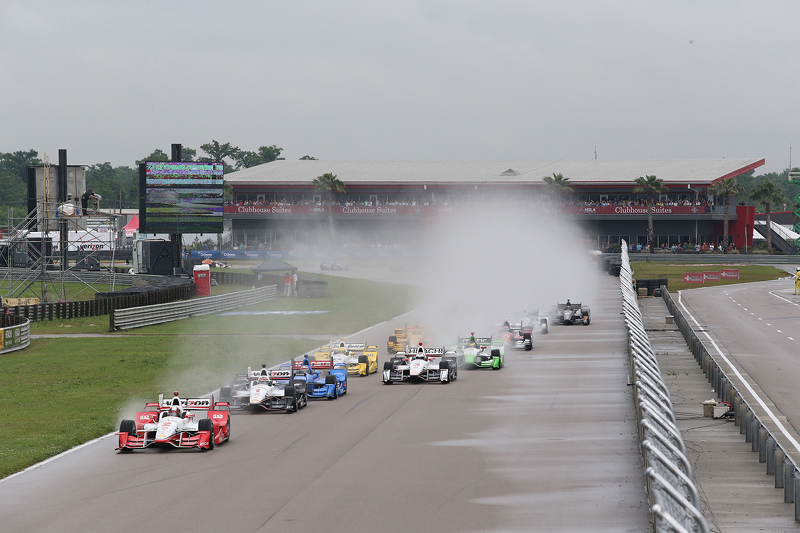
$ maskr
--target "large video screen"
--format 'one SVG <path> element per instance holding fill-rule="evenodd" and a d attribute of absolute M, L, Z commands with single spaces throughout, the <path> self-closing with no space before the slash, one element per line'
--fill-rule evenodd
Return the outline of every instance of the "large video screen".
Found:
<path fill-rule="evenodd" d="M 140 233 L 223 233 L 223 163 L 185 162 L 146 162 L 140 164 L 139 172 L 140 176 Z"/>

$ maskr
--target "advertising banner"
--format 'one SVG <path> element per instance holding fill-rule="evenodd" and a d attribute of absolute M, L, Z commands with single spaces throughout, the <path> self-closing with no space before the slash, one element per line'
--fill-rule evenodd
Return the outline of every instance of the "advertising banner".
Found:
<path fill-rule="evenodd" d="M 704 281 L 719 281 L 720 279 L 720 272 L 718 271 L 704 271 L 702 272 L 704 279 Z"/>
<path fill-rule="evenodd" d="M 739 279 L 739 270 L 737 269 L 721 269 L 720 274 L 721 278 L 724 279 Z"/>
<path fill-rule="evenodd" d="M 701 271 L 700 273 L 684 273 L 684 281 L 688 283 L 704 283 L 704 275 Z"/>

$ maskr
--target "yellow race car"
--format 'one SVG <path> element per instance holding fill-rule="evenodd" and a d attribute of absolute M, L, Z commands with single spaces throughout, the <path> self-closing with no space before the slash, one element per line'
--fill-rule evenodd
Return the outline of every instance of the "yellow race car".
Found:
<path fill-rule="evenodd" d="M 418 321 L 412 326 L 408 326 L 407 323 L 405 328 L 396 328 L 393 335 L 390 336 L 387 343 L 387 351 L 391 354 L 406 350 L 409 346 L 416 347 L 421 343 L 426 344 L 431 344 L 432 340 L 430 335 L 427 329 L 419 325 Z"/>
<path fill-rule="evenodd" d="M 365 342 L 359 343 L 346 343 L 342 337 L 339 341 L 333 341 L 327 346 L 322 347 L 314 353 L 314 357 L 318 360 L 325 359 L 332 359 L 334 364 L 345 364 L 348 374 L 355 374 L 365 376 L 378 371 L 378 350 L 376 345 L 369 345 Z"/>

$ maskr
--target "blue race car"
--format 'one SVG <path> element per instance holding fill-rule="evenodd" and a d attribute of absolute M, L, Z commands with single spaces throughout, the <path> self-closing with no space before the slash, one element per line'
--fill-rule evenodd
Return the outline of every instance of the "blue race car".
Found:
<path fill-rule="evenodd" d="M 310 361 L 307 354 L 302 361 L 293 360 L 292 364 L 295 379 L 306 379 L 308 398 L 320 398 L 335 399 L 347 393 L 347 369 L 346 364 L 339 363 L 335 364 L 332 359 Z"/>

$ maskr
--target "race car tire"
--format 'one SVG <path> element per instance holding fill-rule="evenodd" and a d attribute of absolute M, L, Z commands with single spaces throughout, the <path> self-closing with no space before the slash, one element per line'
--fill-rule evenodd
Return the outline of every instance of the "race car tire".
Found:
<path fill-rule="evenodd" d="M 224 440 L 224 442 L 228 442 L 230 440 L 231 422 L 231 418 L 229 415 L 228 418 L 226 425 L 226 436 Z"/>
<path fill-rule="evenodd" d="M 284 388 L 284 397 L 287 398 L 287 403 L 285 408 L 287 413 L 297 412 L 298 408 L 298 396 L 295 390 L 294 385 L 290 384 Z"/>
<path fill-rule="evenodd" d="M 296 395 L 296 409 L 304 408 L 307 403 L 305 399 L 307 394 L 306 387 L 306 381 L 299 379 L 291 380 L 291 384 L 294 388 Z"/>
<path fill-rule="evenodd" d="M 213 450 L 215 446 L 215 434 L 213 422 L 211 419 L 205 418 L 198 421 L 198 431 L 210 431 L 209 445 L 208 448 L 209 450 Z"/>
<path fill-rule="evenodd" d="M 136 430 L 135 421 L 126 419 L 121 421 L 120 426 L 120 433 L 136 434 Z"/>
<path fill-rule="evenodd" d="M 450 381 L 454 381 L 457 380 L 457 371 L 458 365 L 457 358 L 453 357 L 449 357 L 445 358 L 449 365 L 449 371 Z"/>
<path fill-rule="evenodd" d="M 230 387 L 221 387 L 220 389 L 219 398 L 220 399 L 217 401 L 228 402 L 230 403 L 232 396 L 232 388 Z"/>
<path fill-rule="evenodd" d="M 391 371 L 393 367 L 392 362 L 390 361 L 385 361 L 384 364 L 383 370 L 386 371 Z"/>
<path fill-rule="evenodd" d="M 341 395 L 345 395 L 347 392 L 347 378 L 345 374 L 345 378 L 344 381 L 342 385 L 342 390 Z"/>
<path fill-rule="evenodd" d="M 335 375 L 327 375 L 325 378 L 325 385 L 333 385 L 333 396 L 328 399 L 334 399 L 338 398 L 338 390 L 337 379 Z"/>
<path fill-rule="evenodd" d="M 368 356 L 359 356 L 358 359 L 358 363 L 361 364 L 365 364 L 365 368 L 366 370 L 363 376 L 368 377 L 369 375 L 369 360 Z"/>
<path fill-rule="evenodd" d="M 491 352 L 491 356 L 492 358 L 501 356 L 500 355 L 500 350 L 498 349 L 492 349 Z"/>

